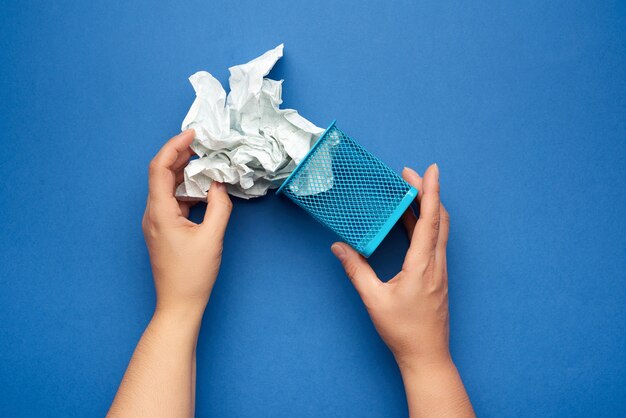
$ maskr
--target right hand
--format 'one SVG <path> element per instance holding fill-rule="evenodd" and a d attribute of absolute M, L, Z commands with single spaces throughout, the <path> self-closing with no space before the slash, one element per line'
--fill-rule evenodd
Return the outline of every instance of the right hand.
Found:
<path fill-rule="evenodd" d="M 406 364 L 432 364 L 451 363 L 449 350 L 448 291 L 446 260 L 446 250 L 449 228 L 449 215 L 440 202 L 438 166 L 432 164 L 426 172 L 423 179 L 413 170 L 405 168 L 402 174 L 405 180 L 419 190 L 420 215 L 418 219 L 410 207 L 402 217 L 411 242 L 401 271 L 388 282 L 382 282 L 364 258 L 348 245 L 344 243 L 333 243 L 332 251 L 342 263 L 348 276 L 361 297 L 378 332 L 393 353 L 400 367 Z"/>

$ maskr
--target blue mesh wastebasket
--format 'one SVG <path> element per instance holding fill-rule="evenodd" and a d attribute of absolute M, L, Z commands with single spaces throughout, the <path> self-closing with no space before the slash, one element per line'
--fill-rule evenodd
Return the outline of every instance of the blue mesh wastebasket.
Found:
<path fill-rule="evenodd" d="M 305 210 L 318 221 L 332 230 L 362 255 L 369 257 L 378 246 L 417 195 L 417 190 L 404 181 L 400 176 L 339 129 L 333 121 L 304 158 L 278 190 L 277 194 L 283 194 Z"/>

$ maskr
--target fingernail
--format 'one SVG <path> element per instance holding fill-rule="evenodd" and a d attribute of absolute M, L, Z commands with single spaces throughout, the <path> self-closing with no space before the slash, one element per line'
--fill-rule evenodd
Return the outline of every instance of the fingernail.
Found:
<path fill-rule="evenodd" d="M 407 167 L 403 167 L 405 168 L 402 170 L 406 170 L 409 173 L 415 176 L 419 176 L 419 175 L 416 171 L 411 168 Z"/>
<path fill-rule="evenodd" d="M 342 262 L 346 255 L 345 251 L 340 244 L 336 243 L 331 246 L 331 250 L 336 257 Z"/>
<path fill-rule="evenodd" d="M 439 169 L 437 164 L 435 163 L 433 164 L 435 172 L 437 179 L 438 181 L 439 179 Z"/>

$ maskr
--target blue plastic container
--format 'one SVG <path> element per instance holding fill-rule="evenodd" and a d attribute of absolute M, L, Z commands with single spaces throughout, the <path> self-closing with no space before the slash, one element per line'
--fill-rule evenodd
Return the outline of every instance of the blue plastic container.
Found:
<path fill-rule="evenodd" d="M 375 250 L 417 195 L 418 191 L 403 180 L 400 176 L 339 129 L 333 121 L 308 153 L 278 190 L 277 194 L 283 193 L 321 223 L 337 233 L 342 239 L 365 257 L 369 257 Z"/>

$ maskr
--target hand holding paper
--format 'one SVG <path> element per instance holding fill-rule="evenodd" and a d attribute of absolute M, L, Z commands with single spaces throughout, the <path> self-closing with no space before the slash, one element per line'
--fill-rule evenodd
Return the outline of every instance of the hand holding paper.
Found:
<path fill-rule="evenodd" d="M 223 239 L 231 211 L 231 202 L 224 187 L 218 183 L 210 190 L 204 220 L 200 225 L 188 220 L 190 202 L 178 202 L 174 196 L 175 181 L 192 153 L 189 147 L 194 137 L 194 130 L 188 130 L 169 140 L 150 163 L 148 200 L 142 224 L 151 262 L 157 297 L 155 312 L 135 351 L 107 416 L 113 417 L 138 416 L 193 416 L 196 368 L 196 345 L 202 318 L 220 267 Z"/>

